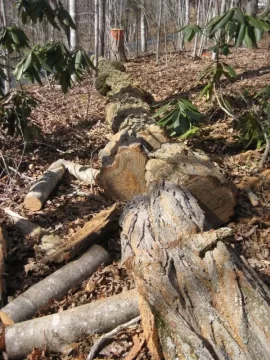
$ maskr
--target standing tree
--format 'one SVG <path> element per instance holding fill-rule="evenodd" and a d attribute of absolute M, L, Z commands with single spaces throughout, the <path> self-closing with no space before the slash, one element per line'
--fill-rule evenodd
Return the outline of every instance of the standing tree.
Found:
<path fill-rule="evenodd" d="M 76 27 L 73 29 L 72 27 L 70 30 L 70 50 L 72 51 L 76 49 L 78 45 L 78 41 L 77 24 L 77 0 L 69 0 L 69 12 L 74 24 L 75 24 Z"/>

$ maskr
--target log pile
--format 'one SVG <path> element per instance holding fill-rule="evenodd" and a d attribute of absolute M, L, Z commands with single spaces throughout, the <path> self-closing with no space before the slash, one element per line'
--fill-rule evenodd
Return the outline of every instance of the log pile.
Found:
<path fill-rule="evenodd" d="M 121 217 L 121 227 L 122 263 L 132 268 L 136 282 L 136 290 L 57 314 L 12 325 L 12 321 L 16 322 L 32 318 L 37 309 L 33 296 L 40 292 L 38 308 L 44 307 L 52 297 L 59 298 L 72 286 L 79 283 L 95 270 L 100 263 L 109 261 L 107 252 L 97 245 L 93 245 L 106 231 L 118 225 L 119 207 L 115 205 L 95 216 L 64 245 L 61 240 L 51 253 L 46 253 L 41 262 L 68 262 L 80 253 L 86 251 L 82 257 L 58 270 L 64 275 L 51 274 L 62 279 L 71 279 L 74 284 L 67 284 L 64 280 L 54 287 L 60 291 L 54 294 L 51 287 L 46 285 L 52 281 L 47 278 L 1 310 L 1 315 L 10 326 L 6 328 L 0 342 L 10 358 L 26 357 L 33 347 L 55 351 L 62 351 L 67 343 L 75 342 L 89 334 L 104 332 L 141 314 L 143 328 L 152 359 L 172 359 L 265 360 L 270 358 L 269 338 L 270 332 L 268 324 L 270 296 L 269 291 L 252 270 L 244 259 L 237 254 L 233 246 L 234 240 L 232 230 L 228 228 L 219 228 L 234 214 L 235 194 L 219 168 L 202 152 L 190 149 L 182 143 L 169 141 L 164 130 L 157 126 L 151 117 L 147 94 L 135 86 L 121 64 L 108 62 L 101 58 L 96 85 L 97 90 L 108 97 L 105 119 L 112 138 L 99 155 L 101 165 L 99 170 L 62 160 L 53 164 L 26 197 L 24 205 L 34 211 L 42 206 L 66 169 L 78 179 L 92 185 L 94 181 L 103 188 L 107 196 L 117 201 L 128 201 Z M 21 227 L 21 231 L 37 237 L 38 241 L 51 234 L 39 227 L 35 228 L 24 219 L 9 212 L 16 226 Z M 75 265 L 92 253 L 93 249 L 98 250 L 101 259 L 80 266 Z M 22 315 L 18 309 L 25 309 L 25 302 L 33 307 Z M 71 268 L 80 274 L 69 274 Z"/>

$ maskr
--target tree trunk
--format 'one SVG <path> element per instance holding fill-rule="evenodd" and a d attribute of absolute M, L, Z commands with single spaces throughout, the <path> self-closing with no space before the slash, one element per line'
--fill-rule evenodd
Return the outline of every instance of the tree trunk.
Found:
<path fill-rule="evenodd" d="M 100 56 L 104 57 L 105 53 L 105 28 L 106 20 L 105 22 L 106 6 L 106 0 L 99 0 L 99 48 L 98 52 L 99 56 Z"/>
<path fill-rule="evenodd" d="M 248 0 L 247 3 L 246 9 L 246 13 L 249 15 L 256 16 L 256 15 L 258 11 L 258 0 Z"/>
<path fill-rule="evenodd" d="M 94 64 L 97 69 L 98 69 L 99 48 L 99 30 L 100 32 L 99 23 L 99 0 L 95 0 L 94 5 L 95 3 L 95 11 L 94 22 L 95 40 L 95 59 Z M 97 76 L 97 72 L 95 75 Z"/>
<path fill-rule="evenodd" d="M 77 28 L 77 1 L 78 0 L 69 0 L 69 12 L 71 17 L 73 21 Z M 78 45 L 78 31 L 76 27 L 76 29 L 74 29 L 70 28 L 70 50 L 72 51 L 76 49 Z"/>
<path fill-rule="evenodd" d="M 111 34 L 110 41 L 111 39 L 110 52 L 110 59 L 113 61 L 127 62 L 124 45 L 124 33 L 122 29 L 117 28 L 113 28 L 112 30 L 111 28 Z"/>
<path fill-rule="evenodd" d="M 156 42 L 157 40 L 156 47 L 156 64 L 160 63 L 159 62 L 160 44 L 161 25 L 162 17 L 163 4 L 163 0 L 160 0 L 159 3 L 158 23 L 157 36 Z"/>
<path fill-rule="evenodd" d="M 146 53 L 147 49 L 147 34 L 146 25 L 145 4 L 145 0 L 143 0 L 141 5 L 140 14 L 141 35 L 141 50 L 143 54 Z"/>
<path fill-rule="evenodd" d="M 3 64 L 4 70 L 3 68 L 6 78 L 6 80 L 4 80 L 4 94 L 7 94 L 10 90 L 10 84 L 9 77 L 10 79 L 9 63 L 9 59 L 8 52 L 6 51 L 4 51 L 4 57 Z M 6 27 L 7 25 L 6 8 L 5 4 L 5 0 L 1 0 L 0 9 L 1 7 L 3 26 Z"/>
<path fill-rule="evenodd" d="M 270 291 L 260 280 L 244 259 L 238 255 L 233 246 L 232 229 L 222 228 L 215 231 L 209 229 L 204 213 L 193 196 L 185 189 L 170 183 L 163 183 L 153 189 L 149 196 L 139 196 L 126 206 L 122 219 L 122 232 L 121 236 L 122 254 L 122 261 L 132 264 L 138 291 L 140 295 L 140 309 L 144 331 L 153 360 L 159 360 L 162 352 L 165 360 L 182 359 L 235 360 L 266 360 L 270 358 L 270 329 L 269 325 L 270 309 Z"/>

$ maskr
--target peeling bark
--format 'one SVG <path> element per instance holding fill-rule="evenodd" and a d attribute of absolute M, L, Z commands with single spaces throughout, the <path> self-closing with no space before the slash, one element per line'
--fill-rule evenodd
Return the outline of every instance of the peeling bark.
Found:
<path fill-rule="evenodd" d="M 143 300 L 142 323 L 146 333 L 153 360 L 159 359 L 160 348 L 166 360 L 178 359 L 251 360 L 266 360 L 270 358 L 270 329 L 269 325 L 270 307 L 270 291 L 261 281 L 244 259 L 239 256 L 231 244 L 233 240 L 231 229 L 223 228 L 216 230 L 210 230 L 204 214 L 195 199 L 188 190 L 170 183 L 164 183 L 155 187 L 149 196 L 139 196 L 127 205 L 122 218 L 122 260 L 131 263 L 135 276 L 138 291 Z M 150 314 L 154 317 L 154 326 Z"/>
<path fill-rule="evenodd" d="M 59 247 L 50 255 L 43 258 L 40 262 L 44 264 L 55 262 L 54 263 L 68 262 L 69 261 L 99 240 L 103 236 L 107 233 L 112 231 L 119 227 L 118 222 L 120 214 L 120 210 L 116 203 L 111 208 L 101 211 L 97 214 L 89 221 L 68 240 L 68 242 Z"/>

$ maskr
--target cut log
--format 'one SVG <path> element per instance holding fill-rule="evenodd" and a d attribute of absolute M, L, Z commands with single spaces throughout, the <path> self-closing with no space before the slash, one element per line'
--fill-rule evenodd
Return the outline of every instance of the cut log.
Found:
<path fill-rule="evenodd" d="M 110 40 L 110 58 L 112 61 L 116 61 L 125 62 L 127 61 L 125 53 L 124 42 L 124 33 L 123 29 L 115 28 L 114 28 L 110 30 L 111 35 Z"/>
<path fill-rule="evenodd" d="M 189 191 L 174 184 L 164 183 L 153 188 L 149 196 L 139 196 L 127 205 L 122 218 L 122 259 L 132 264 L 138 291 L 142 299 L 142 322 L 153 360 L 160 359 L 160 351 L 166 360 L 178 359 L 253 360 L 266 360 L 270 358 L 270 329 L 269 325 L 270 307 L 270 292 L 255 273 L 244 258 L 239 256 L 230 244 L 233 240 L 231 228 L 223 228 L 216 230 L 209 230 L 204 213 Z"/>
<path fill-rule="evenodd" d="M 10 326 L 4 330 L 4 340 L 5 346 L 1 349 L 6 352 L 9 359 L 19 359 L 24 358 L 35 348 L 52 352 L 60 352 L 65 349 L 65 345 L 80 341 L 81 338 L 91 335 L 104 333 L 109 331 L 121 324 L 128 322 L 139 315 L 138 300 L 137 290 L 132 290 L 104 299 L 100 300 L 55 314 L 40 318 L 35 319 Z"/>
<path fill-rule="evenodd" d="M 5 232 L 3 227 L 4 226 L 0 224 L 0 306 L 2 307 L 4 302 L 5 294 L 5 282 L 3 277 L 5 272 L 5 260 L 7 256 L 7 249 Z"/>
<path fill-rule="evenodd" d="M 0 314 L 1 318 L 6 315 L 16 323 L 30 319 L 39 311 L 44 308 L 53 300 L 59 299 L 68 293 L 69 290 L 79 285 L 96 271 L 101 264 L 108 264 L 110 261 L 110 257 L 106 250 L 98 245 L 94 245 L 78 259 L 64 266 L 52 274 L 30 288 L 11 302 L 1 309 Z"/>
<path fill-rule="evenodd" d="M 72 175 L 77 179 L 88 184 L 92 185 L 95 181 L 96 177 L 99 172 L 99 170 L 92 168 L 88 166 L 82 165 L 69 161 L 63 160 L 62 162 L 64 166 L 68 171 L 71 175 Z"/>
<path fill-rule="evenodd" d="M 106 235 L 106 233 L 114 231 L 119 226 L 118 222 L 120 214 L 120 209 L 118 205 L 114 204 L 111 208 L 102 211 L 96 215 L 89 221 L 69 239 L 67 243 L 58 248 L 55 252 L 48 256 L 43 258 L 40 262 L 45 264 L 54 262 L 55 263 L 67 262 L 69 261 L 99 240 L 101 237 Z"/>
<path fill-rule="evenodd" d="M 50 165 L 48 169 L 38 181 L 38 182 L 33 185 L 29 192 L 26 196 L 24 202 L 24 206 L 28 209 L 32 211 L 36 211 L 40 210 L 47 199 L 56 186 L 63 176 L 65 171 L 65 168 L 61 160 L 59 160 Z"/>
<path fill-rule="evenodd" d="M 3 208 L 4 212 L 10 217 L 14 225 L 25 235 L 29 236 L 34 239 L 36 239 L 39 243 L 37 246 L 37 248 L 43 251 L 46 255 L 50 255 L 55 252 L 55 250 L 63 243 L 59 236 L 52 234 L 45 229 L 23 217 L 18 214 L 7 208 Z"/>
<path fill-rule="evenodd" d="M 142 143 L 132 136 L 129 136 L 125 131 L 121 137 L 119 142 L 117 144 L 118 147 L 116 156 L 102 156 L 102 167 L 99 175 L 97 179 L 100 185 L 105 191 L 106 195 L 115 200 L 127 200 L 132 199 L 135 195 L 140 194 L 146 191 L 146 185 L 144 177 L 145 167 L 147 160 L 147 155 L 142 149 Z"/>
<path fill-rule="evenodd" d="M 159 182 L 167 181 L 186 186 L 196 198 L 207 215 L 208 220 L 215 228 L 226 222 L 227 222 L 234 212 L 234 207 L 236 203 L 234 192 L 228 184 L 217 166 L 210 162 L 205 154 L 200 154 L 189 149 L 183 143 L 165 143 L 161 144 L 160 148 L 153 152 L 148 152 L 140 136 L 131 135 L 125 130 L 116 135 L 113 139 L 105 148 L 101 153 L 102 167 L 98 179 L 99 182 L 104 189 L 107 195 L 116 200 L 130 200 L 134 196 L 148 191 Z"/>

